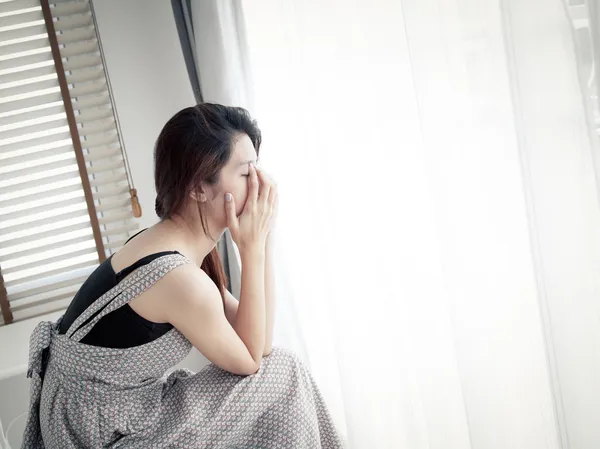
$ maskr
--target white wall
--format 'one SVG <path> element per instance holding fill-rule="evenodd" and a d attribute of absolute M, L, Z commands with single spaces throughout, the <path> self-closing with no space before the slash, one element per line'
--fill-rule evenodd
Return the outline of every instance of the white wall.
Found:
<path fill-rule="evenodd" d="M 153 152 L 155 141 L 163 126 L 177 111 L 196 103 L 188 77 L 170 2 L 165 0 L 95 0 L 94 5 L 100 35 L 127 154 L 131 167 L 133 179 L 144 214 L 139 221 L 141 229 L 153 225 L 158 219 L 154 210 L 155 197 Z M 194 349 L 191 354 L 181 365 L 195 371 L 201 369 L 208 362 Z"/>
<path fill-rule="evenodd" d="M 195 103 L 181 50 L 170 2 L 165 0 L 95 0 L 94 4 L 100 34 L 126 148 L 132 171 L 133 178 L 143 210 L 140 227 L 151 226 L 157 220 L 154 210 L 155 193 L 153 167 L 153 151 L 155 140 L 167 120 L 179 110 Z"/>
<path fill-rule="evenodd" d="M 153 166 L 153 149 L 155 140 L 162 127 L 173 114 L 183 108 L 194 104 L 194 97 L 189 83 L 169 0 L 130 0 L 126 2 L 115 0 L 95 0 L 94 4 L 101 38 L 127 153 L 143 211 L 140 221 L 140 228 L 149 227 L 157 221 L 154 209 L 155 196 Z M 24 378 L 27 364 L 29 336 L 38 321 L 42 319 L 55 320 L 59 314 L 55 313 L 46 317 L 25 321 L 0 328 L 0 418 L 6 427 L 13 418 L 26 411 L 28 402 L 28 383 Z M 207 363 L 195 350 L 181 365 L 196 371 L 200 369 Z M 11 433 L 20 434 L 20 428 L 14 428 Z"/>

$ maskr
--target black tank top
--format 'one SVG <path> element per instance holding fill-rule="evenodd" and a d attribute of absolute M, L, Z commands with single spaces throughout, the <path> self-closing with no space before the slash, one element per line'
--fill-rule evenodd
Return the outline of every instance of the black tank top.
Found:
<path fill-rule="evenodd" d="M 86 344 L 111 348 L 125 348 L 137 346 L 154 341 L 174 327 L 168 323 L 155 323 L 145 319 L 138 314 L 127 304 L 101 318 L 81 341 Z M 112 268 L 111 261 L 112 255 L 98 266 L 90 275 L 77 292 L 62 318 L 59 329 L 59 334 L 65 334 L 77 317 L 97 299 L 116 285 L 135 269 L 148 263 L 161 256 L 169 254 L 180 254 L 176 251 L 163 251 L 146 256 L 116 274 Z M 145 230 L 145 229 L 131 237 L 128 241 Z"/>

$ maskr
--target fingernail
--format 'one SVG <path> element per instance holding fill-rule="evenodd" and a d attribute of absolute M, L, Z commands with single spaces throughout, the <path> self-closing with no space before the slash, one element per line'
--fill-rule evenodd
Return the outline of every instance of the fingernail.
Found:
<path fill-rule="evenodd" d="M 225 198 L 226 201 L 229 202 L 232 200 L 232 196 L 231 193 L 226 193 Z"/>

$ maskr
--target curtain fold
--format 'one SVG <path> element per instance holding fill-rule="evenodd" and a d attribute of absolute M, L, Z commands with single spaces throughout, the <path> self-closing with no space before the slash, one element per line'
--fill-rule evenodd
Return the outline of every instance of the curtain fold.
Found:
<path fill-rule="evenodd" d="M 172 0 L 172 5 L 186 66 L 195 97 L 198 103 L 205 101 L 234 106 L 248 107 L 251 96 L 248 89 L 249 77 L 245 53 L 243 15 L 239 1 L 196 0 Z M 241 284 L 241 266 L 238 253 L 229 231 L 227 230 L 217 245 L 228 281 L 227 289 L 239 300 Z"/>
<path fill-rule="evenodd" d="M 278 221 L 278 313 L 275 338 L 304 355 L 350 448 L 475 449 L 592 449 L 600 446 L 600 432 L 592 420 L 600 397 L 600 328 L 596 325 L 600 310 L 600 229 L 599 186 L 594 162 L 598 160 L 596 58 L 599 40 L 596 27 L 597 7 L 588 1 L 538 0 L 402 0 L 245 1 L 213 1 L 190 1 L 194 56 L 205 100 L 248 107 L 258 119 L 265 136 L 262 159 L 278 179 L 281 200 Z M 582 38 L 582 26 L 592 39 L 588 46 Z M 223 260 L 231 265 L 232 257 L 224 253 Z"/>
<path fill-rule="evenodd" d="M 171 0 L 176 26 L 178 33 L 188 75 L 195 99 L 197 103 L 202 103 L 203 101 L 199 75 L 196 63 L 195 50 L 195 41 L 193 23 L 191 17 L 191 0 Z"/>
<path fill-rule="evenodd" d="M 522 162 L 533 254 L 551 378 L 556 417 L 562 448 L 595 448 L 600 444 L 600 431 L 590 413 L 600 402 L 600 329 L 597 318 L 600 314 L 600 278 L 596 275 L 600 269 L 600 202 L 597 163 L 600 153 L 598 102 L 598 83 L 595 70 L 600 62 L 594 54 L 600 42 L 595 34 L 594 2 L 577 2 L 566 0 L 547 2 L 540 10 L 517 0 L 507 0 L 502 3 L 515 121 L 515 125 Z M 546 26 L 531 28 L 534 20 Z"/>
<path fill-rule="evenodd" d="M 244 2 L 259 118 L 266 134 L 265 150 L 282 194 L 278 226 L 288 259 L 289 294 L 317 381 L 346 429 L 350 448 L 377 447 L 510 449 L 593 449 L 600 444 L 593 411 L 599 402 L 600 330 L 597 326 L 600 258 L 600 214 L 594 160 L 597 156 L 597 119 L 586 118 L 589 99 L 580 95 L 591 77 L 578 78 L 572 22 L 586 27 L 592 2 L 521 0 L 441 0 L 284 2 L 264 0 Z"/>

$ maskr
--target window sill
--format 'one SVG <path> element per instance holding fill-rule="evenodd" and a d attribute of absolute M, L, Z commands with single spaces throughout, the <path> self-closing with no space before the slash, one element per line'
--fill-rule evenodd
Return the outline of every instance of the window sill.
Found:
<path fill-rule="evenodd" d="M 29 339 L 32 332 L 36 325 L 41 321 L 56 321 L 65 311 L 58 311 L 46 315 L 17 322 L 4 326 L 0 327 L 0 380 L 9 377 L 20 374 L 25 374 L 27 370 L 29 351 Z"/>

